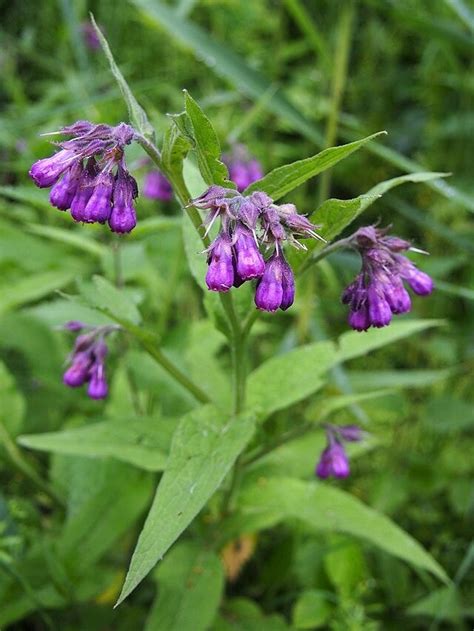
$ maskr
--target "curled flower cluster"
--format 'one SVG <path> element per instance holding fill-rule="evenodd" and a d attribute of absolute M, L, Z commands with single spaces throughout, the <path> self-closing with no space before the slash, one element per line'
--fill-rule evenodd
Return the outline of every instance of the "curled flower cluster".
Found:
<path fill-rule="evenodd" d="M 410 243 L 394 236 L 387 236 L 387 231 L 371 226 L 358 229 L 350 239 L 351 245 L 359 251 L 362 261 L 362 268 L 355 280 L 342 293 L 342 302 L 350 306 L 349 323 L 354 330 L 365 331 L 371 326 L 380 328 L 389 324 L 393 314 L 402 314 L 411 310 L 410 296 L 404 285 L 405 281 L 415 293 L 422 296 L 430 294 L 433 289 L 433 281 L 427 274 L 421 271 L 407 258 L 399 253 L 411 249 Z"/>
<path fill-rule="evenodd" d="M 331 476 L 339 478 L 346 478 L 350 473 L 349 460 L 343 444 L 343 442 L 357 442 L 363 439 L 364 433 L 358 426 L 354 425 L 339 426 L 329 425 L 326 428 L 327 445 L 322 453 L 316 468 L 316 474 L 320 479 L 325 479 Z"/>
<path fill-rule="evenodd" d="M 157 169 L 150 170 L 145 177 L 143 188 L 143 195 L 149 199 L 158 200 L 166 202 L 170 201 L 173 197 L 173 190 L 171 184 L 165 176 Z"/>
<path fill-rule="evenodd" d="M 258 160 L 250 156 L 244 145 L 236 144 L 229 153 L 223 155 L 222 158 L 229 170 L 229 177 L 236 185 L 239 192 L 243 191 L 251 184 L 263 177 L 263 170 L 261 165 Z"/>
<path fill-rule="evenodd" d="M 79 333 L 75 341 L 73 350 L 68 359 L 69 366 L 64 373 L 63 378 L 64 384 L 73 388 L 80 387 L 88 383 L 87 395 L 93 399 L 105 399 L 108 394 L 108 386 L 105 373 L 105 359 L 108 353 L 108 348 L 105 342 L 105 336 L 119 327 L 114 325 L 97 327 L 90 327 L 78 321 L 70 321 L 64 326 L 68 330 Z"/>
<path fill-rule="evenodd" d="M 108 223 L 111 230 L 117 233 L 128 233 L 136 226 L 136 216 L 133 200 L 138 196 L 138 188 L 135 180 L 127 170 L 124 154 L 124 147 L 131 143 L 135 133 L 132 127 L 124 123 L 112 127 L 104 124 L 96 125 L 87 121 L 80 121 L 61 129 L 59 133 L 72 138 L 56 143 L 60 150 L 52 156 L 34 163 L 29 172 L 36 185 L 41 188 L 52 188 L 50 194 L 50 203 L 63 212 L 69 209 L 74 221 L 89 223 Z"/>
<path fill-rule="evenodd" d="M 245 197 L 232 189 L 228 189 L 218 186 L 211 186 L 205 193 L 192 202 L 195 207 L 210 210 L 206 222 L 209 231 L 214 222 L 219 218 L 221 227 L 220 232 L 208 249 L 208 269 L 205 282 L 211 291 L 226 292 L 233 286 L 238 287 L 246 281 L 257 279 L 257 286 L 255 297 L 255 303 L 258 309 L 271 312 L 288 309 L 294 301 L 295 286 L 293 273 L 283 254 L 282 245 L 285 241 L 298 248 L 305 249 L 304 245 L 299 242 L 298 238 L 319 238 L 315 231 L 315 226 L 305 217 L 299 214 L 293 204 L 276 205 L 270 197 L 262 192 L 255 192 Z M 260 245 L 272 251 L 266 262 L 260 251 Z"/>

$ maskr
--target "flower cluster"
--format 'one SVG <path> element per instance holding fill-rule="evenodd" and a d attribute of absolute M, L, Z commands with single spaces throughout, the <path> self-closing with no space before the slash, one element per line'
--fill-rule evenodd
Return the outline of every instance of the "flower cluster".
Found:
<path fill-rule="evenodd" d="M 105 372 L 105 360 L 108 350 L 105 340 L 106 335 L 119 328 L 115 325 L 95 327 L 88 326 L 78 321 L 70 321 L 64 326 L 67 330 L 79 333 L 75 341 L 73 350 L 68 359 L 69 366 L 64 373 L 63 378 L 64 384 L 73 388 L 80 387 L 88 383 L 87 395 L 93 399 L 104 399 L 108 394 L 108 387 Z"/>
<path fill-rule="evenodd" d="M 158 200 L 166 202 L 170 201 L 173 197 L 173 190 L 171 184 L 165 176 L 157 169 L 150 170 L 145 177 L 143 188 L 143 195 L 149 199 Z"/>
<path fill-rule="evenodd" d="M 223 155 L 222 160 L 229 169 L 229 177 L 236 185 L 239 192 L 244 191 L 249 185 L 262 178 L 264 174 L 261 165 L 258 160 L 250 156 L 244 145 L 236 144 L 229 153 Z"/>
<path fill-rule="evenodd" d="M 344 447 L 343 442 L 356 442 L 362 440 L 364 433 L 358 426 L 354 425 L 339 426 L 329 425 L 326 428 L 327 445 L 322 453 L 316 468 L 316 474 L 320 479 L 325 479 L 331 476 L 339 478 L 346 478 L 350 472 L 349 462 L 347 454 Z"/>
<path fill-rule="evenodd" d="M 208 249 L 208 270 L 205 281 L 211 291 L 226 292 L 233 286 L 238 287 L 246 281 L 257 279 L 255 302 L 258 309 L 271 312 L 288 309 L 294 301 L 295 286 L 293 273 L 283 254 L 282 244 L 285 241 L 298 248 L 305 249 L 304 245 L 299 242 L 298 238 L 319 238 L 315 231 L 315 226 L 305 217 L 299 214 L 293 204 L 276 205 L 270 197 L 262 192 L 255 192 L 245 197 L 233 189 L 228 189 L 218 186 L 211 186 L 205 193 L 192 202 L 196 208 L 210 210 L 206 222 L 208 232 L 216 219 L 220 219 L 220 232 Z M 260 251 L 260 245 L 272 251 L 266 262 Z"/>
<path fill-rule="evenodd" d="M 389 324 L 393 314 L 402 314 L 411 310 L 410 296 L 404 285 L 405 281 L 415 293 L 422 296 L 430 294 L 433 289 L 433 281 L 427 274 L 421 271 L 407 258 L 399 253 L 412 249 L 410 243 L 394 236 L 387 236 L 387 231 L 371 226 L 358 229 L 350 239 L 351 245 L 357 249 L 362 259 L 362 268 L 355 280 L 345 290 L 342 295 L 342 302 L 350 307 L 349 323 L 354 330 L 364 331 L 371 327 L 382 327 Z"/>
<path fill-rule="evenodd" d="M 52 156 L 34 163 L 29 172 L 36 185 L 41 188 L 52 188 L 50 194 L 50 203 L 61 211 L 69 210 L 74 221 L 90 223 L 108 223 L 111 230 L 117 233 L 128 233 L 136 226 L 136 215 L 133 203 L 138 194 L 136 181 L 127 170 L 123 149 L 134 140 L 135 133 L 132 127 L 122 122 L 114 127 L 103 124 L 96 125 L 87 121 L 79 121 L 57 132 L 72 138 L 56 143 L 60 150 Z"/>

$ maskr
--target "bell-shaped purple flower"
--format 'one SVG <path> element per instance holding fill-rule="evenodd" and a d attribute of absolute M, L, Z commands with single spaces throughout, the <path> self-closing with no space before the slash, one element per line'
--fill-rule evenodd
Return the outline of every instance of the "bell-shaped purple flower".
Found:
<path fill-rule="evenodd" d="M 89 223 L 104 223 L 109 219 L 112 209 L 112 194 L 114 186 L 114 176 L 109 172 L 103 172 L 96 177 L 94 181 L 93 191 L 85 207 L 83 214 L 83 221 Z"/>
<path fill-rule="evenodd" d="M 85 216 L 85 212 L 87 204 L 92 195 L 94 190 L 95 178 L 97 174 L 97 167 L 93 158 L 87 161 L 87 165 L 78 184 L 75 195 L 71 203 L 70 211 L 72 216 L 75 221 L 80 222 L 86 221 Z"/>
<path fill-rule="evenodd" d="M 211 245 L 208 251 L 208 261 L 209 265 L 206 277 L 206 284 L 211 291 L 226 292 L 233 286 L 234 280 L 234 270 L 232 246 L 231 240 L 226 234 L 222 232 L 217 237 Z"/>
<path fill-rule="evenodd" d="M 349 314 L 348 321 L 349 325 L 356 331 L 366 331 L 371 325 L 371 321 L 369 317 L 368 309 L 366 304 L 362 304 L 357 310 L 351 310 Z"/>
<path fill-rule="evenodd" d="M 83 171 L 82 162 L 77 162 L 68 168 L 63 176 L 51 189 L 49 198 L 52 205 L 60 210 L 64 211 L 69 209 L 76 194 Z"/>
<path fill-rule="evenodd" d="M 368 312 L 370 324 L 376 328 L 380 328 L 386 326 L 391 322 L 392 316 L 392 312 L 388 303 L 379 284 L 375 283 L 372 283 L 367 290 Z"/>
<path fill-rule="evenodd" d="M 78 157 L 73 150 L 62 149 L 51 157 L 39 160 L 32 165 L 29 174 L 37 186 L 41 188 L 46 188 L 56 183 L 62 173 L 71 166 L 74 161 L 78 160 Z"/>
<path fill-rule="evenodd" d="M 167 178 L 158 170 L 153 170 L 146 174 L 143 189 L 143 195 L 150 199 L 155 199 L 167 202 L 173 198 L 173 190 L 171 185 Z"/>
<path fill-rule="evenodd" d="M 285 311 L 293 304 L 295 296 L 295 284 L 294 275 L 292 270 L 289 264 L 285 261 L 283 268 L 282 286 L 283 292 L 282 300 L 279 308 Z"/>
<path fill-rule="evenodd" d="M 243 280 L 248 280 L 261 277 L 265 270 L 265 262 L 259 250 L 252 232 L 239 224 L 235 230 L 234 237 L 235 241 L 236 263 L 236 270 L 239 277 Z"/>
<path fill-rule="evenodd" d="M 347 478 L 350 472 L 349 462 L 344 446 L 333 439 L 327 446 L 322 453 L 316 468 L 316 474 L 320 479 L 325 479 L 331 476 L 338 478 Z"/>
<path fill-rule="evenodd" d="M 416 294 L 421 296 L 428 295 L 433 291 L 434 285 L 433 281 L 429 275 L 416 268 L 409 260 L 408 265 L 404 265 L 401 270 L 401 276 L 409 285 Z"/>
<path fill-rule="evenodd" d="M 135 180 L 130 174 L 120 167 L 117 176 L 113 192 L 113 207 L 108 220 L 109 225 L 112 231 L 118 233 L 128 233 L 136 226 L 136 215 L 133 203 L 133 200 L 136 196 L 137 188 Z"/>
<path fill-rule="evenodd" d="M 64 384 L 70 387 L 79 387 L 88 381 L 89 376 L 89 372 L 94 362 L 93 355 L 88 351 L 75 353 L 71 366 L 64 372 L 63 379 Z"/>
<path fill-rule="evenodd" d="M 90 398 L 98 400 L 106 398 L 108 395 L 108 385 L 106 380 L 104 363 L 98 362 L 94 366 L 91 372 L 87 393 Z"/>
<path fill-rule="evenodd" d="M 401 314 L 409 312 L 411 309 L 411 299 L 409 294 L 399 277 L 394 275 L 392 278 L 383 283 L 383 290 L 385 298 L 393 314 Z"/>
<path fill-rule="evenodd" d="M 283 280 L 286 270 L 287 264 L 281 252 L 275 252 L 266 263 L 265 270 L 263 275 L 258 284 L 255 296 L 255 304 L 258 309 L 270 312 L 275 312 L 282 304 L 284 295 L 283 284 Z"/>

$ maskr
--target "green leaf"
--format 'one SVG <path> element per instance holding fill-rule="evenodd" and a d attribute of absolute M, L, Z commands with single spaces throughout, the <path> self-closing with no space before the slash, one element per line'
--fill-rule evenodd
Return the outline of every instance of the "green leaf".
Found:
<path fill-rule="evenodd" d="M 129 298 L 124 291 L 116 288 L 108 281 L 101 276 L 95 275 L 93 278 L 93 286 L 85 285 L 81 286 L 81 294 L 88 304 L 101 310 L 115 319 L 129 322 L 133 324 L 138 324 L 141 320 L 140 314 L 136 306 Z"/>
<path fill-rule="evenodd" d="M 214 631 L 290 631 L 291 628 L 287 625 L 284 619 L 281 615 L 275 614 L 266 616 L 255 602 L 245 598 L 236 598 L 231 600 L 226 600 L 223 606 L 223 611 L 211 628 Z"/>
<path fill-rule="evenodd" d="M 294 478 L 277 478 L 263 479 L 244 490 L 239 500 L 239 505 L 244 516 L 261 519 L 259 526 L 267 528 L 287 519 L 298 519 L 318 531 L 341 532 L 356 536 L 405 561 L 421 569 L 428 570 L 444 582 L 450 581 L 444 570 L 426 550 L 415 540 L 384 515 L 377 512 L 349 494 L 323 483 L 299 481 Z"/>
<path fill-rule="evenodd" d="M 326 240 L 331 241 L 337 236 L 365 210 L 385 193 L 395 187 L 407 182 L 423 182 L 441 178 L 448 175 L 444 173 L 426 172 L 405 175 L 381 182 L 373 187 L 363 195 L 351 200 L 344 200 L 330 199 L 325 201 L 315 212 L 313 216 L 314 223 L 322 226 L 319 232 Z"/>
<path fill-rule="evenodd" d="M 185 132 L 189 141 L 192 143 L 197 155 L 199 169 L 204 180 L 209 185 L 214 184 L 224 186 L 228 188 L 235 188 L 235 184 L 228 179 L 228 171 L 226 165 L 220 161 L 221 150 L 219 141 L 216 133 L 210 121 L 196 102 L 185 90 L 185 108 L 187 116 L 187 121 L 185 126 L 181 125 L 180 130 Z"/>
<path fill-rule="evenodd" d="M 173 437 L 168 463 L 134 552 L 126 579 L 117 604 L 123 601 L 135 588 L 167 551 L 203 507 L 219 486 L 237 458 L 252 436 L 255 425 L 253 417 L 247 415 L 234 418 L 230 420 L 224 418 L 221 412 L 212 406 L 204 406 L 183 417 Z"/>
<path fill-rule="evenodd" d="M 0 399 L 1 403 L 0 410 L 0 424 L 2 424 L 10 437 L 18 434 L 22 424 L 26 407 L 24 398 L 16 385 L 15 380 L 6 367 L 4 363 L 0 360 Z"/>
<path fill-rule="evenodd" d="M 33 274 L 16 281 L 14 285 L 6 285 L 0 286 L 0 293 L 2 297 L 0 305 L 0 315 L 10 310 L 39 299 L 58 289 L 62 288 L 73 280 L 76 274 L 70 270 L 55 270 Z"/>
<path fill-rule="evenodd" d="M 95 21 L 94 16 L 90 13 L 90 19 L 98 37 L 104 53 L 109 63 L 111 71 L 118 84 L 123 97 L 127 105 L 130 120 L 133 126 L 142 134 L 149 139 L 153 139 L 154 135 L 154 131 L 153 127 L 149 121 L 143 108 L 139 105 L 126 81 L 116 63 L 107 41 L 100 29 Z"/>
<path fill-rule="evenodd" d="M 447 586 L 434 591 L 417 601 L 406 610 L 408 614 L 414 616 L 423 616 L 445 621 L 460 622 L 462 617 L 466 612 L 463 611 L 460 595 L 455 586 Z"/>
<path fill-rule="evenodd" d="M 213 620 L 217 611 L 224 585 L 224 575 L 222 563 L 217 555 L 213 552 L 205 549 L 197 543 L 185 542 L 174 547 L 167 558 L 161 563 L 157 570 L 156 575 L 158 582 L 158 595 L 153 605 L 145 627 L 145 631 L 206 631 Z"/>
<path fill-rule="evenodd" d="M 141 418 L 107 421 L 89 424 L 78 428 L 46 433 L 19 436 L 18 441 L 24 447 L 56 453 L 90 457 L 111 457 L 134 465 L 140 468 L 151 471 L 158 471 L 164 469 L 166 462 L 171 433 L 175 424 L 173 420 L 167 421 L 163 419 L 155 418 L 145 419 Z"/>
<path fill-rule="evenodd" d="M 49 226 L 29 224 L 27 226 L 28 231 L 34 234 L 45 237 L 50 240 L 63 243 L 83 252 L 86 252 L 98 258 L 104 257 L 108 249 L 103 245 L 98 243 L 84 234 L 84 231 L 73 231 L 69 229 L 65 229 Z"/>
<path fill-rule="evenodd" d="M 278 167 L 261 179 L 251 184 L 243 193 L 248 194 L 254 191 L 264 191 L 275 201 L 279 199 L 289 192 L 296 188 L 309 179 L 331 167 L 363 146 L 369 141 L 386 132 L 382 131 L 371 135 L 365 138 L 345 145 L 333 147 L 324 150 L 316 155 L 309 158 L 303 159 L 290 164 Z"/>
<path fill-rule="evenodd" d="M 285 354 L 273 357 L 262 364 L 250 374 L 248 381 L 248 408 L 255 410 L 264 418 L 274 412 L 293 404 L 315 392 L 323 385 L 326 372 L 334 366 L 347 360 L 367 353 L 387 344 L 430 327 L 440 325 L 440 320 L 406 320 L 382 329 L 371 329 L 364 333 L 352 331 L 343 334 L 336 345 L 333 341 L 324 341 L 300 347 Z"/>
<path fill-rule="evenodd" d="M 331 616 L 333 608 L 328 601 L 326 596 L 322 592 L 315 590 L 307 590 L 301 594 L 295 604 L 293 611 L 293 623 L 296 629 L 316 629 L 326 624 Z"/>

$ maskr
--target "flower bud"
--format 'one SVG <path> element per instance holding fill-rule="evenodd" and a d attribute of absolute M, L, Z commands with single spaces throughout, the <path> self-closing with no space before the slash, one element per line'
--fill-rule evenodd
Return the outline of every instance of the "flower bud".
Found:
<path fill-rule="evenodd" d="M 259 250 L 252 233 L 247 229 L 242 226 L 237 226 L 235 233 L 236 242 L 234 247 L 237 257 L 236 269 L 238 275 L 242 280 L 246 280 L 261 277 L 265 270 L 265 262 Z"/>
<path fill-rule="evenodd" d="M 231 242 L 228 236 L 221 232 L 211 245 L 209 249 L 209 254 L 208 259 L 209 265 L 206 277 L 206 284 L 211 291 L 227 292 L 233 286 L 234 280 L 234 273 L 233 256 Z"/>
<path fill-rule="evenodd" d="M 94 180 L 94 188 L 92 194 L 87 202 L 83 214 L 83 221 L 89 223 L 105 223 L 108 219 L 111 213 L 112 207 L 112 193 L 114 185 L 114 177 L 109 173 L 102 173 Z"/>
<path fill-rule="evenodd" d="M 316 474 L 320 479 L 325 479 L 331 476 L 339 478 L 345 478 L 349 475 L 350 471 L 349 463 L 347 455 L 343 446 L 337 442 L 334 441 L 326 447 L 322 453 L 316 468 Z"/>

